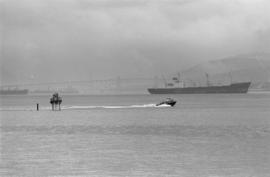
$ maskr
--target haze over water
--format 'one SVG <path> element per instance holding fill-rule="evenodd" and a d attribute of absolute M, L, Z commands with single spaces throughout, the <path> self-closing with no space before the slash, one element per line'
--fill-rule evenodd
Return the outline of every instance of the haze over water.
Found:
<path fill-rule="evenodd" d="M 207 176 L 255 176 L 261 177 L 270 176 L 270 94 L 241 94 L 225 95 L 215 94 L 213 95 L 169 95 L 179 101 L 175 108 L 165 107 L 161 108 L 150 106 L 167 97 L 158 95 L 114 96 L 63 96 L 63 104 L 64 110 L 54 112 L 49 110 L 49 96 L 1 96 L 1 155 L 0 176 L 7 176 L 132 176 Z M 35 105 L 39 101 L 41 108 L 39 112 L 35 111 Z"/>
<path fill-rule="evenodd" d="M 264 0 L 69 0 L 0 0 L 0 90 L 29 89 L 29 96 L 0 96 L 0 176 L 23 176 L 27 177 L 56 176 L 139 177 L 143 176 L 152 177 L 176 176 L 191 177 L 261 177 L 270 176 L 270 94 L 196 95 L 169 95 L 178 101 L 175 107 L 158 107 L 154 105 L 167 97 L 158 95 L 86 96 L 63 96 L 62 111 L 50 111 L 49 96 L 38 96 L 30 95 L 51 91 L 78 90 L 79 94 L 145 93 L 150 86 L 149 78 L 162 79 L 162 86 L 179 72 L 182 81 L 192 86 L 203 86 L 207 81 L 205 74 L 209 74 L 211 83 L 221 85 L 230 83 L 252 81 L 252 89 L 259 91 L 270 91 L 270 0 Z M 40 106 L 40 111 L 35 111 L 37 102 Z M 143 78 L 142 82 L 130 78 Z"/>

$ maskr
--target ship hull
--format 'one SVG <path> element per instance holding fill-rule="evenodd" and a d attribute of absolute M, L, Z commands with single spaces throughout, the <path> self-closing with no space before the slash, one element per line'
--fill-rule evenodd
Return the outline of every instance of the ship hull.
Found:
<path fill-rule="evenodd" d="M 149 93 L 154 94 L 204 94 L 231 93 L 247 93 L 249 87 L 251 83 L 249 82 L 244 82 L 242 83 L 235 83 L 230 85 L 218 86 L 197 87 L 193 87 L 177 88 L 149 88 L 148 91 Z"/>

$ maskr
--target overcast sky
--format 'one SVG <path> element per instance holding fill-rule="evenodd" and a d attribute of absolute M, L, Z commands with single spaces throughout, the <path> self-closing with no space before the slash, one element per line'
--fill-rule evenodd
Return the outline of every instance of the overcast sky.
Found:
<path fill-rule="evenodd" d="M 1 82 L 51 81 L 96 79 L 114 77 L 151 77 L 158 75 L 176 72 L 202 62 L 239 54 L 257 52 L 268 52 L 270 48 L 270 0 L 265 0 L 0 0 L 1 6 L 0 12 L 1 48 L 0 52 Z"/>

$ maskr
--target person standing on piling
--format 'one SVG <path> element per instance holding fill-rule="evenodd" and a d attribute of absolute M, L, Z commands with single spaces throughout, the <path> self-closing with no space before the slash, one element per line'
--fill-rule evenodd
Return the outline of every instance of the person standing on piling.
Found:
<path fill-rule="evenodd" d="M 58 93 L 54 93 L 51 99 L 50 98 L 50 102 L 52 106 L 52 110 L 54 111 L 57 107 L 58 104 L 58 108 L 59 112 L 61 109 L 60 104 L 62 103 L 62 99 L 59 95 Z"/>

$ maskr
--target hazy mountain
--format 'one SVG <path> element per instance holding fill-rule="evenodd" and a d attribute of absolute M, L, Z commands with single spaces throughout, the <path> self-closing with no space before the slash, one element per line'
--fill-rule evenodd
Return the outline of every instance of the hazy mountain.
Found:
<path fill-rule="evenodd" d="M 237 56 L 227 57 L 219 60 L 215 60 L 199 64 L 189 69 L 182 72 L 181 74 L 182 78 L 188 82 L 193 83 L 193 82 L 201 85 L 205 85 L 206 81 L 206 72 L 209 76 L 209 81 L 214 84 L 224 84 L 232 82 L 251 81 L 254 85 L 259 83 L 270 82 L 270 53 L 262 53 L 260 54 L 239 55 Z"/>

